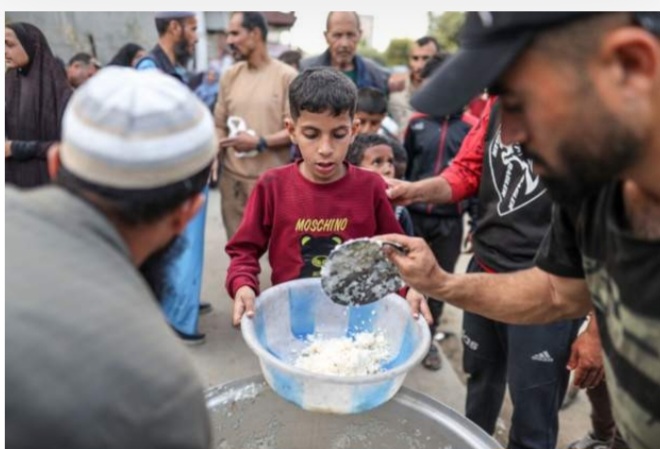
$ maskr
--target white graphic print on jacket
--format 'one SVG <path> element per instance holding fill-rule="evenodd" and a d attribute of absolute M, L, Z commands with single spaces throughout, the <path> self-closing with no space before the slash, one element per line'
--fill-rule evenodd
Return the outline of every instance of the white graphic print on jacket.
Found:
<path fill-rule="evenodd" d="M 532 161 L 525 158 L 519 145 L 505 145 L 501 143 L 500 129 L 498 128 L 495 138 L 491 140 L 488 150 L 488 158 L 493 184 L 499 198 L 497 209 L 499 216 L 504 216 L 528 205 L 542 196 L 546 190 L 540 181 L 539 177 L 532 172 Z"/>

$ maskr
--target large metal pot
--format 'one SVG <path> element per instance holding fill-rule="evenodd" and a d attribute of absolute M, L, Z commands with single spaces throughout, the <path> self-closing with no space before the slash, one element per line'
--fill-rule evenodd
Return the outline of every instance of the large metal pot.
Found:
<path fill-rule="evenodd" d="M 260 375 L 232 382 L 207 390 L 207 404 L 210 411 L 214 436 L 213 448 L 218 449 L 438 449 L 492 449 L 500 447 L 498 443 L 466 418 L 444 405 L 426 396 L 404 387 L 387 403 L 371 411 L 355 415 L 339 415 L 308 412 L 286 401 L 273 392 Z"/>

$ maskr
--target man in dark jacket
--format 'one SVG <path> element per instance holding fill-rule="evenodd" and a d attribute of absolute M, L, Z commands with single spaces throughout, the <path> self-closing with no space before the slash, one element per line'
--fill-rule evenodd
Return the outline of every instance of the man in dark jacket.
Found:
<path fill-rule="evenodd" d="M 416 181 L 436 176 L 449 165 L 458 152 L 471 126 L 461 120 L 462 110 L 454 114 L 439 118 L 419 113 L 412 116 L 404 135 L 404 145 L 408 158 L 405 180 Z M 408 206 L 414 226 L 415 235 L 422 238 L 428 243 L 441 267 L 447 271 L 452 272 L 460 254 L 463 231 L 462 214 L 462 203 L 440 205 L 419 202 Z M 429 351 L 422 362 L 423 366 L 434 371 L 441 369 L 441 358 L 432 340 Z M 446 54 L 440 53 L 433 56 L 425 65 L 420 75 L 422 80 L 426 79 L 446 60 Z M 442 314 L 444 304 L 439 298 L 429 303 L 434 322 L 430 325 L 431 335 L 434 335 Z"/>
<path fill-rule="evenodd" d="M 197 22 L 194 12 L 180 11 L 167 11 L 156 13 L 155 22 L 159 37 L 158 42 L 151 52 L 139 61 L 135 68 L 139 70 L 156 68 L 178 79 L 188 85 L 188 76 L 185 66 L 194 53 L 194 49 L 198 39 L 197 32 Z"/>
<path fill-rule="evenodd" d="M 301 70 L 312 67 L 323 66 L 335 67 L 351 78 L 359 88 L 368 87 L 374 87 L 386 93 L 390 91 L 388 84 L 390 74 L 373 61 L 367 58 L 357 55 L 357 47 L 362 34 L 359 16 L 354 12 L 340 11 L 329 13 L 326 24 L 326 30 L 324 35 L 328 44 L 328 49 L 320 55 L 310 57 L 302 60 L 300 66 Z"/>

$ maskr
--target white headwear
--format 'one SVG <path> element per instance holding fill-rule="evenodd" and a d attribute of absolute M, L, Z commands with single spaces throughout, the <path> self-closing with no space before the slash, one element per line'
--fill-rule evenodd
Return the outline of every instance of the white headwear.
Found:
<path fill-rule="evenodd" d="M 206 106 L 181 82 L 156 70 L 139 71 L 129 68 L 111 66 L 101 70 L 74 93 L 66 109 L 63 120 L 61 155 L 62 165 L 79 178 L 98 185 L 121 189 L 147 189 L 160 187 L 187 179 L 209 165 L 218 152 L 213 119 Z"/>

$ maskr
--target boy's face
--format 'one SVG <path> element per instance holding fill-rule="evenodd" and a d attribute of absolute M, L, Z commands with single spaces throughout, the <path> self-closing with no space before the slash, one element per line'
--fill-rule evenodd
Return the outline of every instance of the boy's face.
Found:
<path fill-rule="evenodd" d="M 371 114 L 364 112 L 356 112 L 356 118 L 359 123 L 359 134 L 377 134 L 385 117 L 385 114 Z"/>
<path fill-rule="evenodd" d="M 381 144 L 366 149 L 359 167 L 381 174 L 383 176 L 390 178 L 394 177 L 394 156 L 392 148 L 387 145 Z"/>
<path fill-rule="evenodd" d="M 307 179 L 313 182 L 323 184 L 335 181 L 344 176 L 345 168 L 343 163 L 350 144 L 357 132 L 357 120 L 353 121 L 347 111 L 337 116 L 333 116 L 329 111 L 318 113 L 303 111 L 295 122 L 290 119 L 286 119 L 286 127 L 293 143 L 298 144 L 303 160 L 299 166 L 302 175 Z"/>

